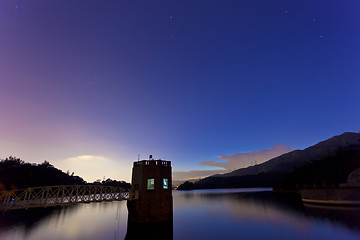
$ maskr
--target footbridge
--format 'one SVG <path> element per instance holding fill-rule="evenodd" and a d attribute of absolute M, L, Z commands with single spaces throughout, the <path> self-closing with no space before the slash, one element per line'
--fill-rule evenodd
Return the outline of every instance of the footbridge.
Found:
<path fill-rule="evenodd" d="M 24 189 L 19 189 L 0 192 L 0 211 L 45 207 L 71 205 L 78 203 L 85 203 L 107 201 L 112 201 L 133 200 L 137 194 L 132 190 L 128 188 L 97 185 L 64 185 L 60 186 L 56 186 L 36 187 Z"/>

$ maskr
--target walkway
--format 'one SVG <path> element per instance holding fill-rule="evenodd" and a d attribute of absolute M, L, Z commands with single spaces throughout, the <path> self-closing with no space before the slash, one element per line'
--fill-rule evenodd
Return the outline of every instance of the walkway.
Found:
<path fill-rule="evenodd" d="M 135 195 L 128 188 L 94 185 L 67 185 L 65 186 L 56 186 L 38 187 L 0 192 L 0 211 L 4 211 L 18 209 L 26 209 L 30 208 L 54 206 L 70 205 L 78 203 L 85 203 L 107 201 L 120 201 L 133 199 Z"/>

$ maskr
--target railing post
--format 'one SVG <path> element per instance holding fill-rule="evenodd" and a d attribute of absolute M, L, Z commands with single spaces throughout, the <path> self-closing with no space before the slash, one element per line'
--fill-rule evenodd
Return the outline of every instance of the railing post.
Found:
<path fill-rule="evenodd" d="M 62 193 L 61 200 L 60 204 L 64 204 L 64 201 L 63 203 L 64 199 L 64 192 L 65 186 L 62 186 Z"/>
<path fill-rule="evenodd" d="M 41 189 L 42 194 L 41 195 L 40 204 L 41 206 L 44 202 L 43 203 L 44 199 L 44 189 Z"/>
<path fill-rule="evenodd" d="M 24 197 L 24 202 L 26 206 L 26 209 L 28 209 L 30 203 L 31 189 L 32 188 L 27 188 L 27 190 Z"/>
<path fill-rule="evenodd" d="M 45 205 L 44 207 L 47 207 L 48 199 L 49 191 L 49 187 L 46 187 L 46 191 L 45 189 L 46 192 Z"/>

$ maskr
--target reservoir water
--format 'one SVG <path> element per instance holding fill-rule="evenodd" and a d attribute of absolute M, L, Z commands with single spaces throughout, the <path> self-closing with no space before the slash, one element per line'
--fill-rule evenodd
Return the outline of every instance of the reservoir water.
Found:
<path fill-rule="evenodd" d="M 221 189 L 217 190 L 173 191 L 173 239 L 244 239 L 277 239 L 289 239 L 293 240 L 300 239 L 360 239 L 360 208 L 348 207 L 344 208 L 338 207 L 328 207 L 304 205 L 298 197 L 273 193 L 270 189 Z M 32 209 L 13 212 L 0 213 L 0 240 L 16 240 L 20 239 L 33 240 L 58 239 L 75 240 L 124 239 L 127 232 L 127 223 L 128 213 L 125 201 L 82 204 L 60 208 Z"/>

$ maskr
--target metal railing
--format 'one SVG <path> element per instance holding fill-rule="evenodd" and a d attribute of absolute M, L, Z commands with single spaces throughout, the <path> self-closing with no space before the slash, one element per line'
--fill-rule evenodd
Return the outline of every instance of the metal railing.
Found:
<path fill-rule="evenodd" d="M 133 191 L 127 188 L 95 185 L 63 185 L 61 186 L 54 186 L 38 187 L 23 189 L 19 189 L 0 192 L 0 211 L 4 211 L 18 209 L 25 209 L 32 208 L 53 206 L 70 205 L 78 203 L 85 203 L 107 201 L 114 201 L 129 200 L 134 198 L 135 194 Z"/>
<path fill-rule="evenodd" d="M 143 161 L 134 162 L 134 167 L 137 166 L 142 166 L 140 165 L 149 166 L 161 166 L 159 165 L 166 167 L 171 167 L 171 161 L 159 160 L 141 160 Z"/>

